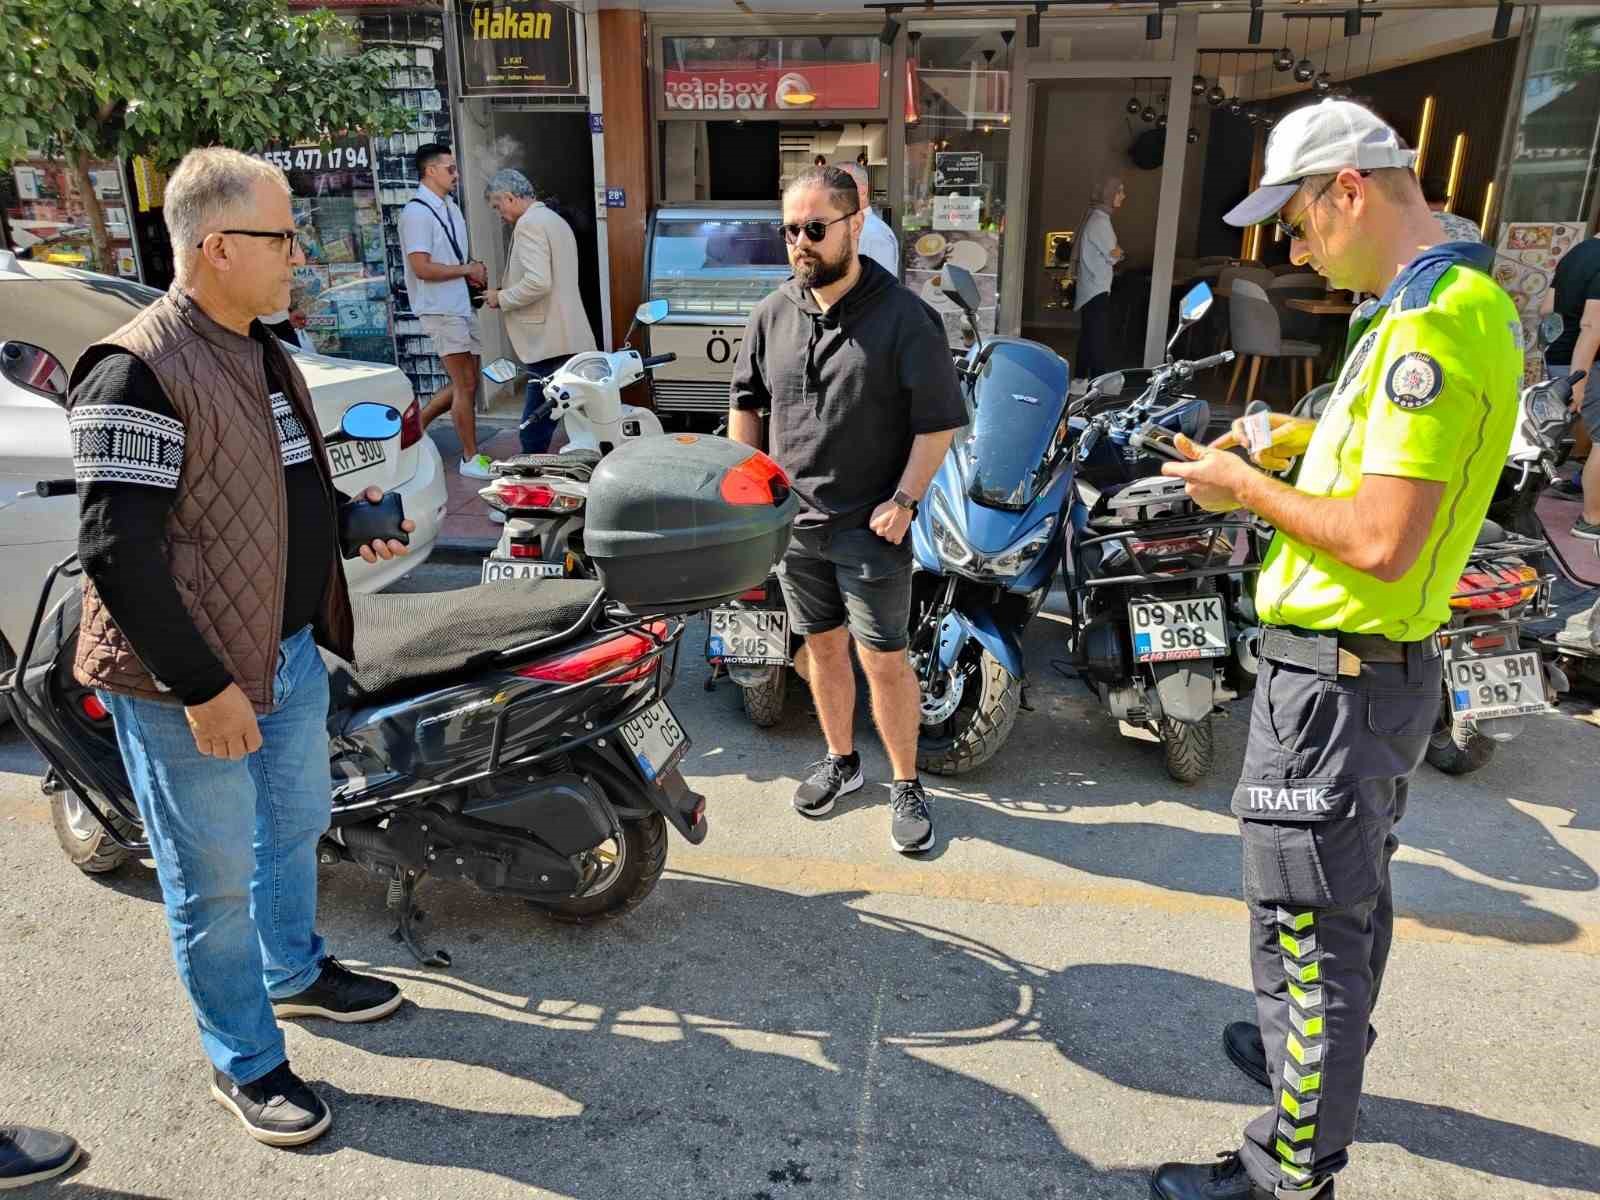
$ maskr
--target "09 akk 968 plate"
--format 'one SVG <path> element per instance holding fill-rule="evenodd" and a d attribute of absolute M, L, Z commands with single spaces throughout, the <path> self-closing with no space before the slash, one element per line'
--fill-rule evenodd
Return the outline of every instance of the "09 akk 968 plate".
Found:
<path fill-rule="evenodd" d="M 1229 651 L 1222 599 L 1218 594 L 1177 600 L 1135 598 L 1129 602 L 1129 617 L 1135 660 L 1139 662 L 1160 662 L 1228 656 Z"/>

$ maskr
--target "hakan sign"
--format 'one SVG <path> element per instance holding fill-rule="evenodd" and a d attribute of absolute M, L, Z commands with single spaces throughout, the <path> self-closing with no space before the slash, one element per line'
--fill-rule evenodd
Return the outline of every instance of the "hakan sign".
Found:
<path fill-rule="evenodd" d="M 552 0 L 456 0 L 456 23 L 463 65 L 462 90 L 464 94 L 498 94 L 581 95 L 585 89 L 579 75 L 575 11 Z"/>

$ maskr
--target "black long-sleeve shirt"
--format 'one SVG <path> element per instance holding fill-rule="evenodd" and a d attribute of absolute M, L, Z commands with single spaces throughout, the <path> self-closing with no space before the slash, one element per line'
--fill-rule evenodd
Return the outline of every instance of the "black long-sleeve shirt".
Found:
<path fill-rule="evenodd" d="M 185 705 L 201 704 L 220 694 L 234 680 L 189 617 L 168 568 L 164 547 L 166 521 L 174 504 L 185 451 L 184 426 L 153 373 L 132 354 L 112 354 L 96 365 L 76 390 L 70 422 L 80 505 L 79 557 L 114 621 L 150 672 Z M 290 635 L 315 620 L 337 546 L 337 532 L 329 516 L 308 433 L 290 405 L 272 345 L 265 362 L 286 487 L 287 551 L 282 635 Z M 256 322 L 250 334 L 267 345 L 270 335 Z"/>

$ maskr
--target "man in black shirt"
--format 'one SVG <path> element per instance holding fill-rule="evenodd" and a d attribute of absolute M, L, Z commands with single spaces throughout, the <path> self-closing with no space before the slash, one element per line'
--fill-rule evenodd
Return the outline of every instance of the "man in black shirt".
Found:
<path fill-rule="evenodd" d="M 1563 376 L 1581 371 L 1592 374 L 1600 344 L 1600 235 L 1577 243 L 1560 259 L 1544 301 L 1544 311 L 1559 313 L 1563 319 L 1563 334 L 1546 349 L 1545 358 L 1550 374 Z M 1584 509 L 1570 531 L 1577 537 L 1600 542 L 1600 456 L 1592 446 L 1576 486 L 1563 489 L 1561 495 L 1581 495 Z M 1592 442 L 1600 441 L 1600 388 L 1589 387 L 1587 377 L 1573 386 L 1573 408 L 1581 413 L 1583 425 Z"/>
<path fill-rule="evenodd" d="M 825 815 L 838 797 L 861 788 L 864 779 L 852 737 L 856 690 L 850 658 L 851 639 L 868 678 L 876 721 L 893 769 L 891 842 L 902 853 L 923 853 L 935 844 L 931 816 L 916 768 L 921 689 L 907 658 L 912 562 L 908 533 L 918 504 L 959 429 L 969 420 L 942 323 L 934 312 L 876 263 L 856 254 L 863 221 L 854 179 L 839 168 L 814 168 L 799 176 L 783 194 L 784 235 L 794 275 L 751 314 L 732 383 L 731 438 L 758 448 L 764 444 L 761 412 L 770 410 L 769 451 L 789 475 L 802 506 L 779 576 L 793 629 L 806 638 L 811 685 L 829 754 L 795 793 L 794 807 L 808 818 Z"/>
<path fill-rule="evenodd" d="M 281 1147 L 320 1137 L 332 1120 L 326 1105 L 290 1070 L 277 1017 L 317 1015 L 340 1021 L 372 1020 L 394 1011 L 402 999 L 392 982 L 349 972 L 330 956 L 315 929 L 317 841 L 329 823 L 327 676 L 315 643 L 350 635 L 331 475 L 298 368 L 257 317 L 286 307 L 292 266 L 301 263 L 286 180 L 277 168 L 233 151 L 210 149 L 189 154 L 170 180 L 164 214 L 176 252 L 179 279 L 170 293 L 85 355 L 74 371 L 69 416 L 81 511 L 79 551 L 86 578 L 76 671 L 109 708 L 162 887 L 174 957 L 212 1067 L 211 1093 L 258 1141 Z M 360 547 L 368 562 L 406 552 L 397 540 Z"/>

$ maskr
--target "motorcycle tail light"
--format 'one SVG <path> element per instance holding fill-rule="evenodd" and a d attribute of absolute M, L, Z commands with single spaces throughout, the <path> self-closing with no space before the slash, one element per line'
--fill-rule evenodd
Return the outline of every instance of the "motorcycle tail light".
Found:
<path fill-rule="evenodd" d="M 649 634 L 631 631 L 570 653 L 544 660 L 518 669 L 516 675 L 550 683 L 579 683 L 633 663 L 638 664 L 605 680 L 609 684 L 625 684 L 644 678 L 654 669 L 655 663 L 640 661 L 660 646 L 668 631 L 667 622 L 657 621 L 647 626 Z"/>
<path fill-rule="evenodd" d="M 1494 633 L 1481 635 L 1470 639 L 1469 645 L 1474 650 L 1479 652 L 1501 648 L 1507 644 L 1504 634 Z"/>
<path fill-rule="evenodd" d="M 764 602 L 767 597 L 767 593 L 765 585 L 749 589 L 739 595 L 738 600 L 746 602 Z"/>
<path fill-rule="evenodd" d="M 1538 591 L 1538 572 L 1524 563 L 1498 563 L 1471 564 L 1460 578 L 1456 594 L 1449 601 L 1451 608 L 1461 611 L 1495 611 L 1509 609 L 1533 599 Z"/>
<path fill-rule="evenodd" d="M 400 434 L 400 449 L 405 449 L 419 442 L 423 435 L 420 402 L 414 399 L 411 404 L 403 413 Z"/>
<path fill-rule="evenodd" d="M 719 488 L 722 499 L 730 505 L 781 505 L 788 497 L 790 490 L 789 478 L 778 464 L 762 452 L 756 452 L 725 473 Z"/>
<path fill-rule="evenodd" d="M 530 539 L 514 540 L 509 545 L 509 556 L 514 559 L 538 559 L 541 555 L 541 543 L 539 538 L 535 537 Z"/>
<path fill-rule="evenodd" d="M 527 511 L 556 514 L 572 512 L 583 508 L 584 497 L 565 492 L 548 483 L 515 481 L 503 478 L 480 493 L 489 505 L 504 512 Z"/>
<path fill-rule="evenodd" d="M 97 696 L 91 692 L 86 692 L 80 697 L 79 706 L 84 716 L 92 721 L 99 722 L 105 720 L 109 717 L 109 712 Z"/>

